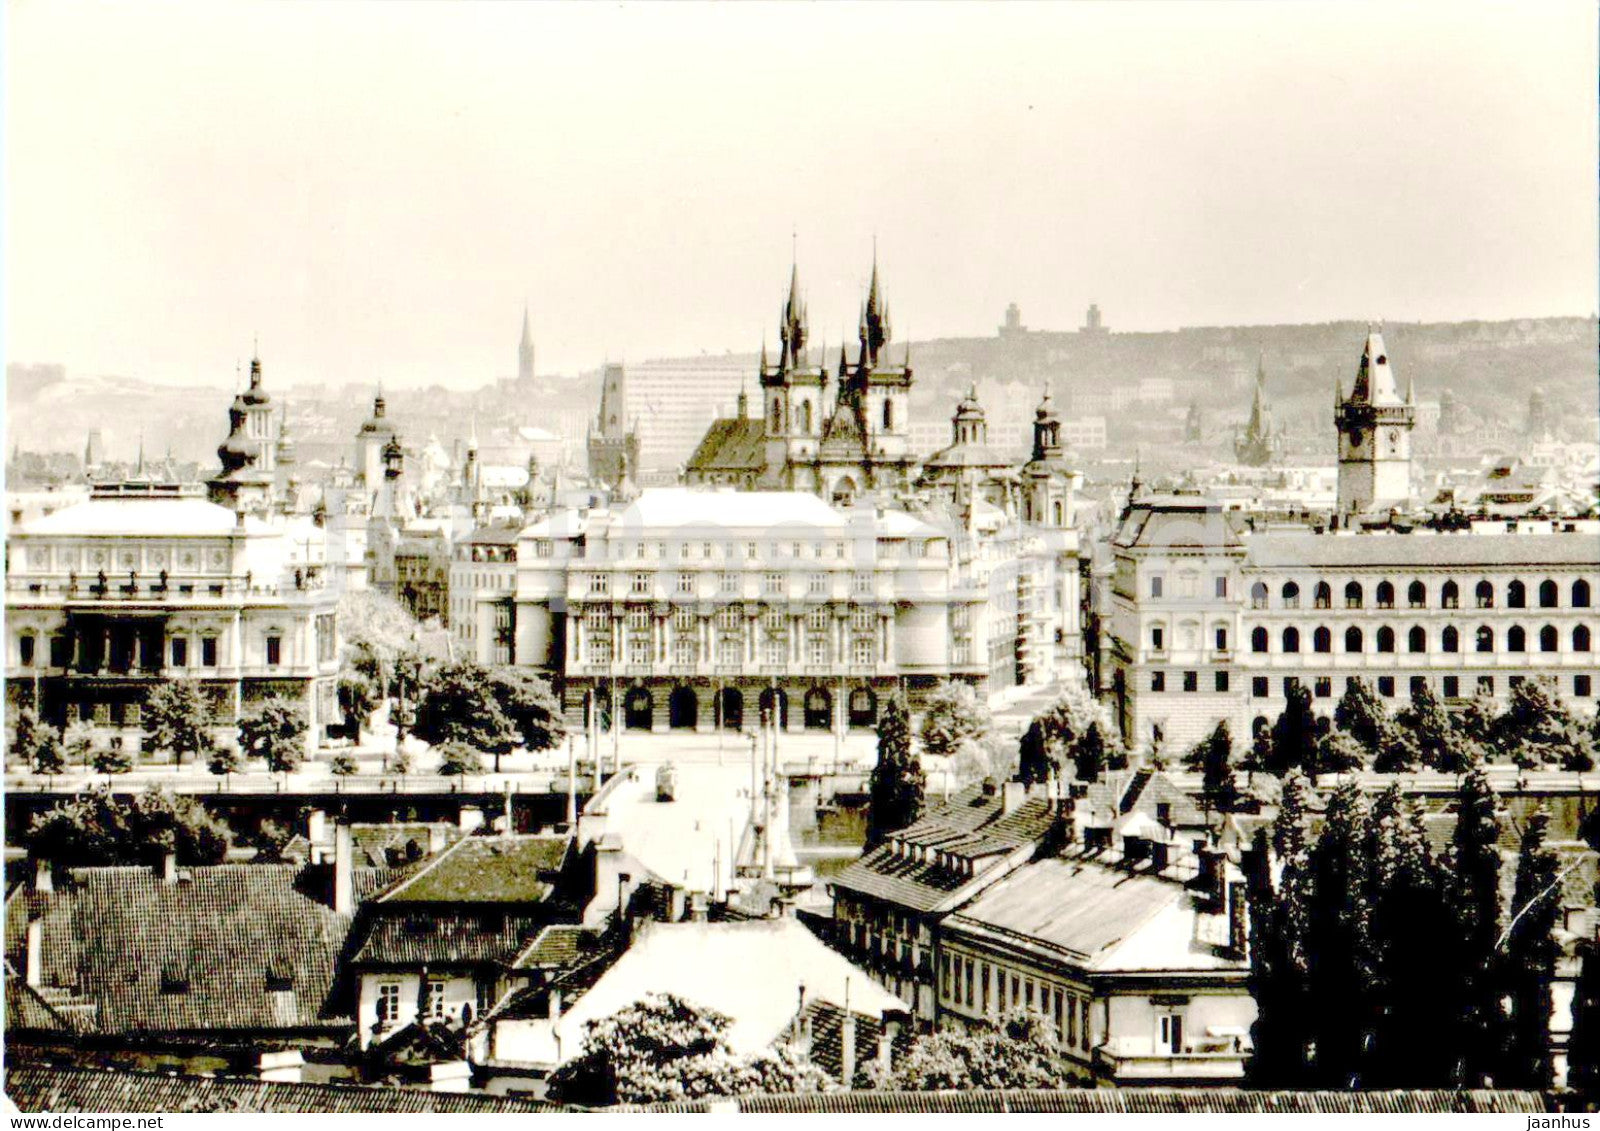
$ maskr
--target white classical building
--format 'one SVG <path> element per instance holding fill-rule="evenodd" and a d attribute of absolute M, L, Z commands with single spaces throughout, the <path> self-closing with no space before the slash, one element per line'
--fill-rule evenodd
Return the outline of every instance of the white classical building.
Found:
<path fill-rule="evenodd" d="M 950 533 L 902 511 L 870 508 L 838 509 L 809 493 L 651 488 L 621 510 L 559 511 L 522 531 L 516 554 L 515 660 L 560 677 L 568 710 L 577 719 L 592 691 L 632 729 L 741 727 L 755 725 L 758 705 L 791 730 L 872 726 L 883 695 L 902 690 L 914 708 L 941 679 L 965 680 L 986 691 L 988 681 L 987 590 L 963 581 L 954 568 Z"/>
<path fill-rule="evenodd" d="M 326 724 L 337 721 L 335 687 L 339 647 L 336 587 L 328 585 L 325 533 L 310 517 L 279 514 L 265 517 L 232 510 L 206 500 L 198 487 L 135 481 L 96 486 L 88 500 L 15 527 L 7 537 L 6 606 L 8 706 L 37 701 L 52 724 L 88 721 L 105 737 L 136 745 L 143 699 L 158 682 L 178 678 L 198 680 L 227 722 L 258 699 L 278 695 L 306 705 L 312 743 Z"/>

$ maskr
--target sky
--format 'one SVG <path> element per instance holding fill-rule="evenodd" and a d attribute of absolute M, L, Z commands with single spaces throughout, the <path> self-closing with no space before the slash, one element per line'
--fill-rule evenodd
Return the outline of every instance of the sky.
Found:
<path fill-rule="evenodd" d="M 469 387 L 513 373 L 524 302 L 530 313 L 541 372 L 580 372 L 610 361 L 753 350 L 775 335 L 792 254 L 798 261 L 816 341 L 852 336 L 875 245 L 898 339 L 992 334 L 1013 300 L 1031 328 L 1074 329 L 1094 301 L 1113 330 L 1360 319 L 1449 320 L 1591 313 L 1596 302 L 1596 11 L 1590 3 L 796 4 L 105 4 L 12 0 L 5 7 L 5 351 L 8 362 L 59 362 L 75 373 L 228 383 L 254 342 L 276 380 Z"/>

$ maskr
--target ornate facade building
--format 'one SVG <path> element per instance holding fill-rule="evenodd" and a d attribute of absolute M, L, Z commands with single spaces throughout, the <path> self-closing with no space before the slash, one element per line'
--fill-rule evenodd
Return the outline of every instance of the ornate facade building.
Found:
<path fill-rule="evenodd" d="M 785 729 L 836 730 L 874 726 L 882 696 L 904 690 L 915 710 L 928 690 L 945 678 L 987 687 L 986 589 L 955 576 L 948 532 L 897 510 L 832 508 L 810 493 L 713 491 L 649 488 L 622 511 L 559 512 L 521 531 L 516 554 L 515 660 L 558 677 L 570 716 L 580 720 L 591 693 L 632 729 L 737 729 L 755 725 L 759 711 L 774 712 Z"/>

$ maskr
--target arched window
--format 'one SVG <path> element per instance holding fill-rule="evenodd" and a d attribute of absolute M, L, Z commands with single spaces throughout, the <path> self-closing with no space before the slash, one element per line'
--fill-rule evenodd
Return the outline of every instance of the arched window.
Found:
<path fill-rule="evenodd" d="M 1476 587 L 1476 600 L 1478 609 L 1494 608 L 1494 592 L 1492 584 L 1487 580 L 1481 580 Z"/>
<path fill-rule="evenodd" d="M 1331 607 L 1331 588 L 1325 581 L 1317 583 L 1314 592 L 1314 606 L 1319 609 L 1327 609 Z"/>
<path fill-rule="evenodd" d="M 1507 607 L 1520 609 L 1526 607 L 1526 587 L 1521 580 L 1512 580 L 1507 587 Z"/>
<path fill-rule="evenodd" d="M 1347 608 L 1358 609 L 1363 607 L 1363 592 L 1362 587 L 1358 582 L 1352 581 L 1345 586 L 1345 599 Z"/>
<path fill-rule="evenodd" d="M 1394 608 L 1395 593 L 1393 584 L 1386 580 L 1379 583 L 1376 592 L 1376 603 L 1378 608 L 1389 609 Z"/>
<path fill-rule="evenodd" d="M 1408 632 L 1408 650 L 1413 653 L 1425 653 L 1427 649 L 1427 632 L 1422 626 L 1413 626 Z"/>
<path fill-rule="evenodd" d="M 1351 625 L 1345 632 L 1345 652 L 1350 653 L 1359 653 L 1363 651 L 1363 634 L 1360 628 Z"/>
<path fill-rule="evenodd" d="M 1285 607 L 1298 607 L 1299 603 L 1300 592 L 1298 584 L 1292 580 L 1284 584 L 1282 588 L 1282 599 Z"/>
<path fill-rule="evenodd" d="M 1459 588 L 1456 582 L 1452 580 L 1446 582 L 1441 589 L 1440 601 L 1442 608 L 1459 608 Z"/>
<path fill-rule="evenodd" d="M 1061 500 L 1055 500 L 1053 503 L 1053 524 L 1057 527 L 1065 526 L 1064 519 L 1063 504 Z"/>
<path fill-rule="evenodd" d="M 1252 651 L 1256 653 L 1266 653 L 1268 649 L 1268 631 L 1263 627 L 1257 627 L 1252 630 L 1251 639 Z"/>
<path fill-rule="evenodd" d="M 1579 625 L 1573 628 L 1572 637 L 1572 648 L 1574 652 L 1589 652 L 1591 648 L 1591 636 L 1590 629 L 1584 625 Z"/>
<path fill-rule="evenodd" d="M 1327 627 L 1322 626 L 1315 629 L 1313 636 L 1313 643 L 1314 651 L 1320 653 L 1331 653 L 1331 633 Z"/>
<path fill-rule="evenodd" d="M 812 407 L 810 401 L 804 401 L 801 406 L 801 432 L 805 434 L 810 434 L 812 430 Z"/>
<path fill-rule="evenodd" d="M 1256 716 L 1252 722 L 1251 728 L 1253 736 L 1259 737 L 1262 733 L 1268 729 L 1269 723 L 1265 716 Z"/>
<path fill-rule="evenodd" d="M 1421 608 L 1426 607 L 1427 595 L 1425 584 L 1419 580 L 1415 580 L 1408 586 L 1408 602 L 1411 608 Z"/>
<path fill-rule="evenodd" d="M 1546 579 L 1539 585 L 1539 607 L 1544 608 L 1554 608 L 1558 606 L 1558 587 L 1552 579 Z"/>
<path fill-rule="evenodd" d="M 1508 630 L 1507 637 L 1508 652 L 1526 652 L 1526 631 L 1520 626 L 1513 626 Z"/>
<path fill-rule="evenodd" d="M 1539 646 L 1541 652 L 1556 652 L 1559 648 L 1558 632 L 1553 625 L 1545 625 L 1539 631 Z"/>
<path fill-rule="evenodd" d="M 1300 649 L 1300 638 L 1298 629 L 1294 627 L 1288 627 L 1282 631 L 1282 651 L 1286 653 L 1298 653 Z"/>
<path fill-rule="evenodd" d="M 1489 653 L 1494 651 L 1494 630 L 1488 626 L 1480 626 L 1476 633 L 1476 651 L 1480 653 Z"/>
<path fill-rule="evenodd" d="M 1378 629 L 1376 636 L 1376 648 L 1379 653 L 1392 653 L 1395 649 L 1395 636 L 1392 628 L 1384 626 Z"/>
<path fill-rule="evenodd" d="M 1591 606 L 1591 592 L 1589 582 L 1583 579 L 1573 581 L 1571 603 L 1573 607 L 1586 608 Z"/>
<path fill-rule="evenodd" d="M 1453 626 L 1448 626 L 1442 631 L 1441 646 L 1443 651 L 1449 653 L 1459 652 L 1459 631 Z"/>
<path fill-rule="evenodd" d="M 882 426 L 885 431 L 892 430 L 893 426 L 893 401 L 887 398 L 883 401 L 882 416 Z"/>
<path fill-rule="evenodd" d="M 774 398 L 771 407 L 771 430 L 775 433 L 781 433 L 783 429 L 782 420 L 782 403 L 780 399 Z"/>
<path fill-rule="evenodd" d="M 1263 609 L 1267 607 L 1268 599 L 1268 589 L 1264 582 L 1258 581 L 1251 586 L 1251 597 L 1252 607 L 1256 609 Z"/>
<path fill-rule="evenodd" d="M 20 665 L 24 667 L 32 667 L 35 661 L 37 637 L 32 631 L 25 631 L 19 634 L 18 640 Z"/>

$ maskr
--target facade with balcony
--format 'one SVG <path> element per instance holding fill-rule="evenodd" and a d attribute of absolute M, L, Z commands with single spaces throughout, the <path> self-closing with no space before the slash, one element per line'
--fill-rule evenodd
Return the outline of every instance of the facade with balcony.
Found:
<path fill-rule="evenodd" d="M 985 692 L 989 676 L 984 590 L 956 583 L 948 532 L 903 512 L 870 508 L 838 509 L 807 493 L 662 488 L 646 490 L 629 506 L 616 511 L 558 512 L 520 532 L 516 558 L 515 658 L 557 677 L 572 721 L 581 722 L 592 695 L 597 708 L 633 730 L 697 730 L 753 728 L 764 714 L 788 730 L 838 731 L 874 725 L 884 696 L 904 692 L 913 710 L 941 679 L 963 679 Z"/>
<path fill-rule="evenodd" d="M 51 724 L 90 723 L 100 740 L 138 746 L 142 703 L 154 685 L 175 678 L 197 680 L 211 699 L 222 723 L 231 723 L 253 703 L 277 695 L 303 705 L 309 719 L 308 742 L 314 746 L 325 725 L 338 722 L 335 689 L 339 650 L 336 589 L 327 582 L 324 531 L 308 517 L 245 515 L 207 501 L 196 487 L 137 481 L 96 486 L 89 500 L 17 526 L 7 538 L 6 605 L 8 707 L 36 703 Z"/>
<path fill-rule="evenodd" d="M 1131 743 L 1188 747 L 1225 718 L 1237 737 L 1269 724 L 1283 710 L 1289 686 L 1304 684 L 1320 713 L 1331 713 L 1349 678 L 1365 678 L 1395 708 L 1421 680 L 1448 706 L 1482 694 L 1503 702 L 1519 679 L 1550 677 L 1558 693 L 1586 717 L 1595 703 L 1596 594 L 1600 591 L 1600 525 L 1593 520 L 1551 520 L 1481 523 L 1456 532 L 1248 531 L 1213 502 L 1197 496 L 1160 496 L 1134 501 L 1113 543 L 1115 568 L 1110 600 L 1109 680 L 1123 731 Z"/>

